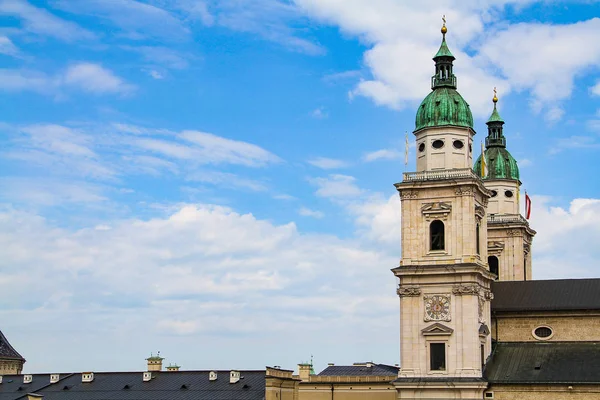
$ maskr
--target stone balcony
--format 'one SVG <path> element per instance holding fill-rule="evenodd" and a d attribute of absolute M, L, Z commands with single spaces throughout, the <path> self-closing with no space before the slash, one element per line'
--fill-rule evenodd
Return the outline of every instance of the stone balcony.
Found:
<path fill-rule="evenodd" d="M 466 178 L 479 178 L 479 175 L 475 174 L 471 168 L 461 168 L 459 169 L 449 169 L 445 170 L 433 171 L 407 172 L 403 173 L 403 182 L 433 181 L 436 180 L 457 179 Z"/>

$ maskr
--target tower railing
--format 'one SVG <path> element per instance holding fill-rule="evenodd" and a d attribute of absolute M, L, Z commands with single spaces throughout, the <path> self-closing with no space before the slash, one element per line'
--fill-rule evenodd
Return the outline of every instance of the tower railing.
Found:
<path fill-rule="evenodd" d="M 446 86 L 456 88 L 457 84 L 457 79 L 455 75 L 453 75 L 446 77 L 442 77 L 435 75 L 431 77 L 431 88 L 434 89 L 441 86 Z"/>
<path fill-rule="evenodd" d="M 528 221 L 520 214 L 488 214 L 488 224 L 495 224 L 516 223 L 520 223 L 528 225 Z"/>
<path fill-rule="evenodd" d="M 455 179 L 466 178 L 478 178 L 478 175 L 474 173 L 471 168 L 461 168 L 459 169 L 452 169 L 433 171 L 407 172 L 403 173 L 403 180 L 406 182 L 426 181 L 435 180 Z"/>

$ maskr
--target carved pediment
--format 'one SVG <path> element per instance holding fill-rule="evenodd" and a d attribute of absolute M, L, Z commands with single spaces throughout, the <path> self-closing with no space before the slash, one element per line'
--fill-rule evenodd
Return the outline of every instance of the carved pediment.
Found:
<path fill-rule="evenodd" d="M 437 219 L 442 220 L 446 220 L 451 211 L 452 207 L 450 203 L 442 202 L 433 202 L 431 203 L 424 203 L 421 208 L 421 212 L 425 217 L 427 221 Z"/>
<path fill-rule="evenodd" d="M 445 335 L 447 336 L 452 334 L 453 333 L 453 329 L 446 326 L 440 323 L 435 323 L 421 330 L 422 334 L 426 336 L 439 335 Z"/>
<path fill-rule="evenodd" d="M 485 337 L 489 335 L 490 333 L 490 331 L 487 325 L 486 324 L 482 324 L 479 329 L 479 335 Z"/>

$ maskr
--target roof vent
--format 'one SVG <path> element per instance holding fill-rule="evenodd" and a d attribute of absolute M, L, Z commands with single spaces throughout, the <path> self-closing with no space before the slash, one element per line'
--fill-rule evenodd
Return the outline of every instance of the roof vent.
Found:
<path fill-rule="evenodd" d="M 24 375 L 23 378 L 23 383 L 26 384 L 31 383 L 33 379 L 32 375 Z"/>
<path fill-rule="evenodd" d="M 50 377 L 50 382 L 51 384 L 56 383 L 60 380 L 60 375 L 58 374 L 51 374 Z"/>
<path fill-rule="evenodd" d="M 244 384 L 242 388 L 244 389 L 248 389 L 251 387 L 247 384 Z"/>
<path fill-rule="evenodd" d="M 183 384 L 180 389 L 182 390 L 186 390 L 188 389 L 188 385 L 184 384 Z"/>
<path fill-rule="evenodd" d="M 336 364 L 332 363 L 328 363 L 328 366 L 333 366 Z"/>
<path fill-rule="evenodd" d="M 232 384 L 237 383 L 240 379 L 240 372 L 238 371 L 233 370 L 231 371 L 230 372 L 230 383 Z"/>
<path fill-rule="evenodd" d="M 147 382 L 151 380 L 152 378 L 152 372 L 146 371 L 148 372 L 143 372 L 143 382 Z"/>
<path fill-rule="evenodd" d="M 371 362 L 367 362 L 366 365 L 367 368 L 371 368 L 373 367 L 373 363 Z"/>
<path fill-rule="evenodd" d="M 93 382 L 94 378 L 94 373 L 92 372 L 84 372 L 86 373 L 82 373 L 82 383 L 88 383 Z"/>
<path fill-rule="evenodd" d="M 70 390 L 71 386 L 65 385 L 62 390 L 64 391 L 69 390 Z"/>
<path fill-rule="evenodd" d="M 216 381 L 217 379 L 217 372 L 215 371 L 210 371 L 209 376 L 209 381 Z"/>
<path fill-rule="evenodd" d="M 129 384 L 126 384 L 123 388 L 123 390 L 127 390 L 131 388 Z"/>

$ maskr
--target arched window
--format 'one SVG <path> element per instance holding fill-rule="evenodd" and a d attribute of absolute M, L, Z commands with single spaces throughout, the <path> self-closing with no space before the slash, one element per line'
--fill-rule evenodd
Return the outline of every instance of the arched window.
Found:
<path fill-rule="evenodd" d="M 430 250 L 445 250 L 445 243 L 444 226 L 443 222 L 439 220 L 434 220 L 430 225 Z"/>
<path fill-rule="evenodd" d="M 489 256 L 488 258 L 488 262 L 490 270 L 490 272 L 496 275 L 497 277 L 496 279 L 500 278 L 499 277 L 499 261 L 497 257 L 495 256 Z"/>

